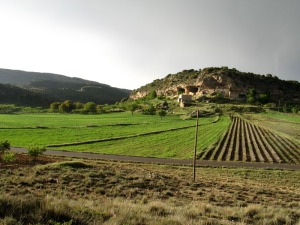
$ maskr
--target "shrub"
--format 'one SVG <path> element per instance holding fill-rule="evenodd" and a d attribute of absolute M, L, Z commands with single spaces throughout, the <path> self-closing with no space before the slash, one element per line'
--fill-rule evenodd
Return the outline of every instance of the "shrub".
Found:
<path fill-rule="evenodd" d="M 96 107 L 98 106 L 93 102 L 89 102 L 84 105 L 84 110 L 87 112 L 92 113 L 96 113 L 97 111 Z"/>
<path fill-rule="evenodd" d="M 3 140 L 5 141 L 1 141 L 0 144 L 0 152 L 3 152 L 11 150 L 10 149 L 10 142 L 9 144 L 8 140 Z"/>
<path fill-rule="evenodd" d="M 167 112 L 165 110 L 161 110 L 158 112 L 158 116 L 159 115 L 161 119 L 166 116 Z"/>
<path fill-rule="evenodd" d="M 41 146 L 33 145 L 31 146 L 29 146 L 28 149 L 28 154 L 34 158 L 35 159 L 40 155 L 42 155 L 46 150 L 45 146 Z"/>
<path fill-rule="evenodd" d="M 2 160 L 5 162 L 14 162 L 16 159 L 16 154 L 12 152 L 8 151 L 6 151 L 2 156 Z"/>
<path fill-rule="evenodd" d="M 291 108 L 291 111 L 296 114 L 299 112 L 299 108 L 296 106 L 295 106 Z"/>
<path fill-rule="evenodd" d="M 54 102 L 50 104 L 50 110 L 51 112 L 55 112 L 58 111 L 59 107 L 61 103 L 59 102 Z"/>
<path fill-rule="evenodd" d="M 128 108 L 131 112 L 133 116 L 134 110 L 135 112 L 138 108 L 138 104 L 137 104 L 133 102 L 134 103 L 132 103 L 128 105 Z"/>
<path fill-rule="evenodd" d="M 283 111 L 284 113 L 288 113 L 291 112 L 291 107 L 290 106 L 285 104 L 283 107 Z"/>

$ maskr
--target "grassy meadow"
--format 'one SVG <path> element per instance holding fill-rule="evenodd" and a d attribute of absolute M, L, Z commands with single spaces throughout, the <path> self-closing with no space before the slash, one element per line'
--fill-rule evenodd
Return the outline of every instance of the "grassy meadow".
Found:
<path fill-rule="evenodd" d="M 211 168 L 197 168 L 196 182 L 192 182 L 192 167 L 177 166 L 99 161 L 88 160 L 80 161 L 63 161 L 59 158 L 60 162 L 44 165 L 11 169 L 0 169 L 1 174 L 0 181 L 0 224 L 62 224 L 67 225 L 102 224 L 111 225 L 140 224 L 173 225 L 200 224 L 231 225 L 261 224 L 270 225 L 281 224 L 300 225 L 300 171 Z"/>
<path fill-rule="evenodd" d="M 115 113 L 96 115 L 54 114 L 30 114 L 8 115 L 0 115 L 0 139 L 5 139 L 9 140 L 12 146 L 25 147 L 35 144 L 40 145 L 57 145 L 69 143 L 71 145 L 52 148 L 74 151 L 79 151 L 140 156 L 158 157 L 191 158 L 193 153 L 193 147 L 195 131 L 195 119 L 183 120 L 178 116 L 167 116 L 162 119 L 157 116 L 152 116 L 135 113 L 133 115 L 129 112 L 123 112 L 119 113 Z M 214 144 L 228 128 L 230 121 L 228 117 L 223 116 L 221 117 L 214 116 L 210 117 L 199 118 L 199 138 L 198 147 L 199 151 L 203 150 Z M 72 143 L 93 141 L 91 140 L 100 140 L 99 142 L 91 144 L 72 145 Z M 122 138 L 115 141 L 114 138 Z"/>

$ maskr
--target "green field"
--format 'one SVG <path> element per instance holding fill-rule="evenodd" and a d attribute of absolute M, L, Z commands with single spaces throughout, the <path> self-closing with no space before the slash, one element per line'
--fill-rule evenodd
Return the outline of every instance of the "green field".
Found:
<path fill-rule="evenodd" d="M 116 113 L 97 115 L 31 114 L 9 115 L 0 115 L 1 122 L 0 127 L 0 140 L 8 139 L 12 146 L 25 147 L 33 144 L 49 146 L 47 145 L 81 142 L 108 139 L 104 141 L 91 144 L 86 144 L 66 146 L 54 148 L 74 151 L 80 151 L 127 155 L 157 157 L 191 158 L 193 153 L 193 147 L 195 131 L 195 119 L 187 120 L 183 120 L 176 116 L 169 116 L 165 117 L 161 120 L 159 116 L 150 116 L 138 114 L 132 114 L 128 112 L 123 113 Z M 228 128 L 230 121 L 228 117 L 220 117 L 217 123 L 212 123 L 218 117 L 199 118 L 199 138 L 198 147 L 199 151 L 203 150 L 215 143 Z M 119 140 L 108 140 L 119 137 L 124 138 Z M 144 136 L 131 137 L 131 136 L 144 134 Z M 152 132 L 161 132 L 155 134 Z M 169 131 L 171 129 L 179 129 Z"/>

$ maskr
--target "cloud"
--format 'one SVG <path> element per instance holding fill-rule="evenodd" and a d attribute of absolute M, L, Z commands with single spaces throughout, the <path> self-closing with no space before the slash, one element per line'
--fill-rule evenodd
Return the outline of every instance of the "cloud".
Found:
<path fill-rule="evenodd" d="M 57 0 L 45 1 L 29 0 L 25 2 L 20 0 L 0 2 L 0 24 L 4 35 L 0 36 L 0 45 L 1 49 L 0 58 L 3 65 L 12 68 L 37 71 L 60 73 L 71 76 L 77 76 L 120 87 L 136 88 L 157 78 L 161 78 L 170 73 L 175 73 L 185 69 L 198 69 L 210 66 L 227 66 L 250 72 L 266 74 L 270 73 L 284 79 L 294 79 L 299 80 L 298 72 L 300 68 L 299 58 L 300 22 L 300 2 L 296 0 L 283 1 L 279 0 L 250 1 L 242 0 L 189 0 L 185 1 L 177 0 L 148 1 L 144 0 L 112 0 L 108 1 L 90 0 L 85 1 L 77 0 Z"/>

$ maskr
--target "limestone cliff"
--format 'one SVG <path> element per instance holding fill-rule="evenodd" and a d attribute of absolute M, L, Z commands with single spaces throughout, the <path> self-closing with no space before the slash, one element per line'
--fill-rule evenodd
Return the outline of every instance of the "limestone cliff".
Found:
<path fill-rule="evenodd" d="M 244 98 L 248 91 L 253 88 L 259 93 L 266 93 L 270 94 L 272 100 L 284 99 L 293 100 L 300 100 L 300 83 L 296 81 L 288 81 L 280 80 L 278 77 L 270 75 L 260 75 L 251 73 L 241 72 L 235 69 L 230 69 L 226 67 L 211 67 L 209 68 L 205 68 L 201 70 L 185 70 L 176 74 L 168 74 L 165 78 L 156 80 L 132 92 L 131 97 L 133 99 L 137 99 L 146 96 L 151 91 L 155 90 L 158 95 L 164 95 L 170 97 L 176 97 L 178 94 L 183 93 L 195 95 L 204 95 L 209 94 L 211 95 L 219 93 L 226 97 L 234 99 L 240 99 Z"/>

